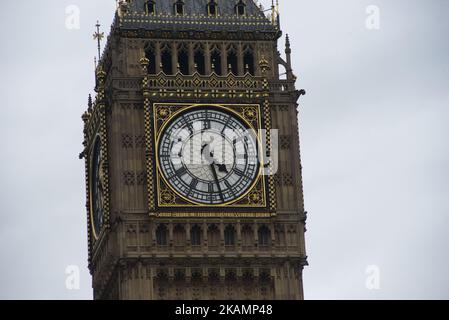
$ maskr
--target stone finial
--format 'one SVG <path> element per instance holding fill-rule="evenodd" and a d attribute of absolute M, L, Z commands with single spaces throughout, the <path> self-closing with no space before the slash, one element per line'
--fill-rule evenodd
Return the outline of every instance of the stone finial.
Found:
<path fill-rule="evenodd" d="M 96 71 L 96 75 L 97 79 L 101 80 L 102 78 L 104 81 L 105 76 L 106 78 L 106 73 L 105 73 L 101 64 L 100 63 L 97 67 Z"/>
<path fill-rule="evenodd" d="M 119 0 L 117 10 L 117 14 L 118 12 L 119 17 L 123 17 L 128 11 L 128 1 L 123 0 Z"/>
<path fill-rule="evenodd" d="M 289 36 L 290 35 L 286 34 L 286 53 L 291 53 L 291 46 Z"/>
<path fill-rule="evenodd" d="M 89 112 L 85 111 L 87 112 L 84 112 L 81 118 L 82 118 L 83 122 L 85 122 L 85 123 L 89 120 L 90 116 Z"/>

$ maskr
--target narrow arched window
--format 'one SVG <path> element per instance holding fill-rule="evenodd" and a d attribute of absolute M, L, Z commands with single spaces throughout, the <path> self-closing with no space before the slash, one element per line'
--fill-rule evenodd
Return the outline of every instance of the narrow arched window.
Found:
<path fill-rule="evenodd" d="M 167 227 L 164 225 L 159 225 L 156 231 L 156 239 L 157 245 L 162 246 L 166 246 L 167 244 Z"/>
<path fill-rule="evenodd" d="M 185 5 L 183 1 L 182 0 L 178 0 L 175 4 L 174 7 L 175 15 L 184 15 L 184 5 Z"/>
<path fill-rule="evenodd" d="M 217 16 L 218 14 L 218 6 L 215 0 L 210 0 L 207 7 L 208 15 L 211 16 Z"/>
<path fill-rule="evenodd" d="M 244 16 L 246 13 L 246 5 L 243 0 L 239 0 L 235 7 L 236 14 L 239 16 Z"/>
<path fill-rule="evenodd" d="M 235 75 L 238 75 L 238 60 L 236 48 L 234 46 L 230 46 L 227 50 L 227 57 L 228 69 L 228 73 L 231 73 Z"/>
<path fill-rule="evenodd" d="M 270 230 L 265 226 L 261 226 L 258 231 L 258 240 L 259 246 L 268 246 L 270 243 Z"/>
<path fill-rule="evenodd" d="M 249 50 L 244 53 L 244 63 L 245 73 L 250 73 L 248 74 L 254 75 L 255 73 L 254 54 Z"/>
<path fill-rule="evenodd" d="M 156 12 L 156 8 L 155 1 L 151 0 L 145 2 L 145 13 L 149 15 L 154 15 Z"/>
<path fill-rule="evenodd" d="M 154 46 L 150 45 L 151 46 L 148 46 L 145 52 L 146 54 L 146 58 L 149 60 L 148 71 L 149 74 L 155 74 L 156 72 L 156 58 Z"/>
<path fill-rule="evenodd" d="M 230 226 L 227 226 L 224 233 L 225 239 L 225 245 L 228 246 L 234 246 L 235 244 L 235 231 L 234 227 Z"/>
<path fill-rule="evenodd" d="M 172 56 L 172 55 L 170 47 L 171 46 L 165 45 L 161 47 L 161 66 L 160 66 L 162 70 L 166 75 L 170 75 L 173 73 Z"/>
<path fill-rule="evenodd" d="M 216 74 L 221 76 L 222 74 L 222 66 L 221 53 L 220 49 L 216 46 L 214 46 L 211 51 L 211 64 L 212 64 L 211 68 L 212 72 L 215 72 Z"/>
<path fill-rule="evenodd" d="M 188 49 L 184 46 L 181 45 L 178 49 L 178 68 L 179 72 L 184 75 L 188 75 L 189 73 L 189 64 Z"/>
<path fill-rule="evenodd" d="M 191 245 L 194 246 L 199 246 L 201 245 L 202 231 L 200 227 L 196 225 L 191 228 Z"/>
<path fill-rule="evenodd" d="M 194 56 L 195 70 L 201 75 L 205 75 L 205 57 L 201 48 L 199 50 L 195 52 Z"/>

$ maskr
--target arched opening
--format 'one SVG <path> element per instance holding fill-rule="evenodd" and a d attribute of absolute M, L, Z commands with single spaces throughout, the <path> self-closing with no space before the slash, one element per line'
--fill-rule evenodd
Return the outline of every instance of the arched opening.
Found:
<path fill-rule="evenodd" d="M 216 0 L 211 0 L 208 4 L 207 9 L 209 17 L 210 16 L 217 16 L 218 14 L 218 7 L 216 2 L 214 1 Z"/>
<path fill-rule="evenodd" d="M 227 282 L 231 282 L 231 283 L 236 281 L 237 280 L 237 276 L 235 271 L 233 270 L 227 270 L 225 276 L 225 281 Z"/>
<path fill-rule="evenodd" d="M 163 49 L 161 55 L 162 71 L 167 75 L 171 75 L 173 70 L 172 61 L 171 51 L 167 47 Z"/>
<path fill-rule="evenodd" d="M 225 237 L 225 246 L 234 246 L 235 244 L 235 230 L 233 226 L 227 226 L 225 229 L 224 235 Z"/>
<path fill-rule="evenodd" d="M 219 50 L 217 49 L 218 50 L 214 50 L 211 54 L 212 72 L 215 72 L 216 74 L 221 76 L 222 74 L 222 69 L 221 56 Z"/>
<path fill-rule="evenodd" d="M 195 67 L 198 73 L 202 75 L 205 75 L 205 57 L 202 51 L 201 50 L 197 50 L 199 51 L 195 52 L 194 59 Z"/>
<path fill-rule="evenodd" d="M 229 51 L 227 56 L 228 66 L 228 71 L 233 74 L 236 75 L 238 75 L 238 60 L 237 55 L 235 51 Z"/>
<path fill-rule="evenodd" d="M 148 15 L 154 15 L 156 13 L 155 2 L 152 0 L 145 2 L 145 13 Z"/>
<path fill-rule="evenodd" d="M 186 243 L 186 235 L 184 227 L 180 225 L 176 225 L 174 228 L 173 233 L 173 237 L 174 245 L 177 246 L 184 246 Z"/>
<path fill-rule="evenodd" d="M 279 78 L 282 80 L 286 80 L 287 78 L 287 73 L 286 68 L 283 64 L 279 64 L 278 67 Z"/>
<path fill-rule="evenodd" d="M 209 277 L 209 282 L 212 283 L 218 283 L 220 279 L 219 272 L 219 271 L 213 269 L 209 272 L 208 279 Z"/>
<path fill-rule="evenodd" d="M 242 1 L 244 0 L 239 0 L 235 7 L 235 11 L 238 16 L 244 16 L 246 13 L 246 4 Z"/>
<path fill-rule="evenodd" d="M 178 0 L 175 4 L 174 7 L 175 15 L 184 15 L 184 2 L 182 0 Z"/>
<path fill-rule="evenodd" d="M 167 244 L 167 227 L 164 225 L 159 225 L 156 231 L 156 242 L 158 246 L 166 246 Z"/>
<path fill-rule="evenodd" d="M 183 49 L 181 49 L 178 53 L 178 68 L 180 72 L 184 75 L 188 75 L 189 73 L 189 60 L 187 51 Z"/>
<path fill-rule="evenodd" d="M 244 55 L 244 61 L 245 73 L 250 73 L 248 74 L 254 75 L 255 71 L 254 64 L 254 57 L 252 52 L 250 51 L 246 51 Z"/>
<path fill-rule="evenodd" d="M 200 226 L 196 225 L 191 228 L 191 233 L 190 237 L 192 247 L 193 246 L 199 246 L 201 245 L 202 235 L 202 231 Z"/>
<path fill-rule="evenodd" d="M 149 60 L 148 71 L 149 74 L 155 74 L 156 72 L 156 57 L 153 46 L 146 49 L 146 58 Z"/>
<path fill-rule="evenodd" d="M 265 226 L 261 226 L 258 231 L 258 242 L 259 246 L 269 246 L 270 242 L 270 232 L 269 228 Z"/>

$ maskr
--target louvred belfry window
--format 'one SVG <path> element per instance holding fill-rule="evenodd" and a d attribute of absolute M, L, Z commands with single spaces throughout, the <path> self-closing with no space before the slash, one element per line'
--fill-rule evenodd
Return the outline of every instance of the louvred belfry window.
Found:
<path fill-rule="evenodd" d="M 236 13 L 239 16 L 244 16 L 246 13 L 246 5 L 243 0 L 239 0 L 235 7 Z"/>
<path fill-rule="evenodd" d="M 217 4 L 215 0 L 211 0 L 208 4 L 208 15 L 211 16 L 217 16 L 218 14 L 218 8 Z"/>
<path fill-rule="evenodd" d="M 174 6 L 175 14 L 178 15 L 184 15 L 184 1 L 180 0 L 178 0 L 175 4 Z"/>
<path fill-rule="evenodd" d="M 145 10 L 146 14 L 153 15 L 156 13 L 156 6 L 155 1 L 151 0 L 145 3 Z"/>

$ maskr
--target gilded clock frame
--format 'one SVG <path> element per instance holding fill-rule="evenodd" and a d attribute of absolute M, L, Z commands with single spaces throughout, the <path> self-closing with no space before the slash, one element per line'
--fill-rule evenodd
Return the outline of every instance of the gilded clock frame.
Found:
<path fill-rule="evenodd" d="M 108 180 L 106 177 L 105 159 L 103 144 L 102 134 L 98 133 L 93 136 L 88 159 L 89 166 L 88 171 L 89 191 L 89 210 L 90 226 L 94 240 L 97 241 L 101 236 L 106 225 L 107 227 L 106 221 L 109 220 L 109 212 L 106 212 L 107 208 L 106 201 L 108 201 L 109 196 L 105 193 L 103 195 L 104 199 L 103 214 L 103 221 L 100 230 L 96 230 L 94 222 L 93 189 L 93 183 L 94 183 L 92 175 L 93 169 L 93 158 L 95 154 L 95 147 L 98 141 L 100 145 L 100 157 L 99 161 L 103 171 L 104 178 L 104 184 Z"/>
<path fill-rule="evenodd" d="M 90 104 L 89 109 L 83 114 L 84 128 L 84 142 L 85 148 L 83 152 L 85 163 L 86 195 L 87 222 L 88 232 L 89 265 L 92 263 L 98 253 L 98 248 L 110 229 L 110 192 L 109 185 L 110 181 L 108 157 L 108 139 L 106 117 L 106 105 L 104 87 L 104 82 L 106 74 L 101 65 L 96 69 L 97 86 L 96 88 L 97 94 L 94 102 Z M 95 143 L 99 137 L 102 157 L 101 159 L 104 178 L 104 190 L 103 225 L 98 235 L 93 225 L 92 194 L 92 179 L 91 175 L 92 157 L 92 153 Z"/>
<path fill-rule="evenodd" d="M 180 194 L 167 182 L 161 170 L 158 156 L 159 140 L 167 125 L 178 115 L 191 109 L 208 107 L 212 107 L 234 115 L 250 129 L 257 133 L 258 152 L 261 152 L 261 135 L 260 130 L 263 126 L 262 109 L 260 104 L 228 104 L 206 103 L 163 103 L 154 103 L 152 106 L 152 126 L 153 130 L 147 130 L 147 132 L 153 131 L 155 135 L 146 141 L 150 143 L 155 147 L 151 148 L 155 166 L 154 170 L 155 178 L 150 177 L 154 172 L 148 172 L 149 178 L 149 183 L 155 183 L 155 195 L 149 192 L 150 202 L 155 204 L 159 210 L 155 210 L 158 216 L 163 217 L 174 216 L 172 215 L 189 217 L 198 216 L 231 217 L 254 216 L 267 217 L 271 215 L 267 212 L 261 213 L 268 208 L 268 197 L 266 177 L 262 173 L 264 164 L 261 156 L 259 171 L 258 175 L 246 192 L 233 201 L 222 204 L 205 204 L 193 202 Z M 205 210 L 211 210 L 215 209 L 217 212 L 213 214 L 209 212 L 180 212 L 181 208 L 188 210 L 194 208 Z M 226 211 L 226 208 L 241 209 L 245 208 L 259 211 L 246 213 Z M 161 210 L 168 209 L 175 208 L 177 212 L 158 212 Z M 156 199 L 156 203 L 152 202 Z"/>

